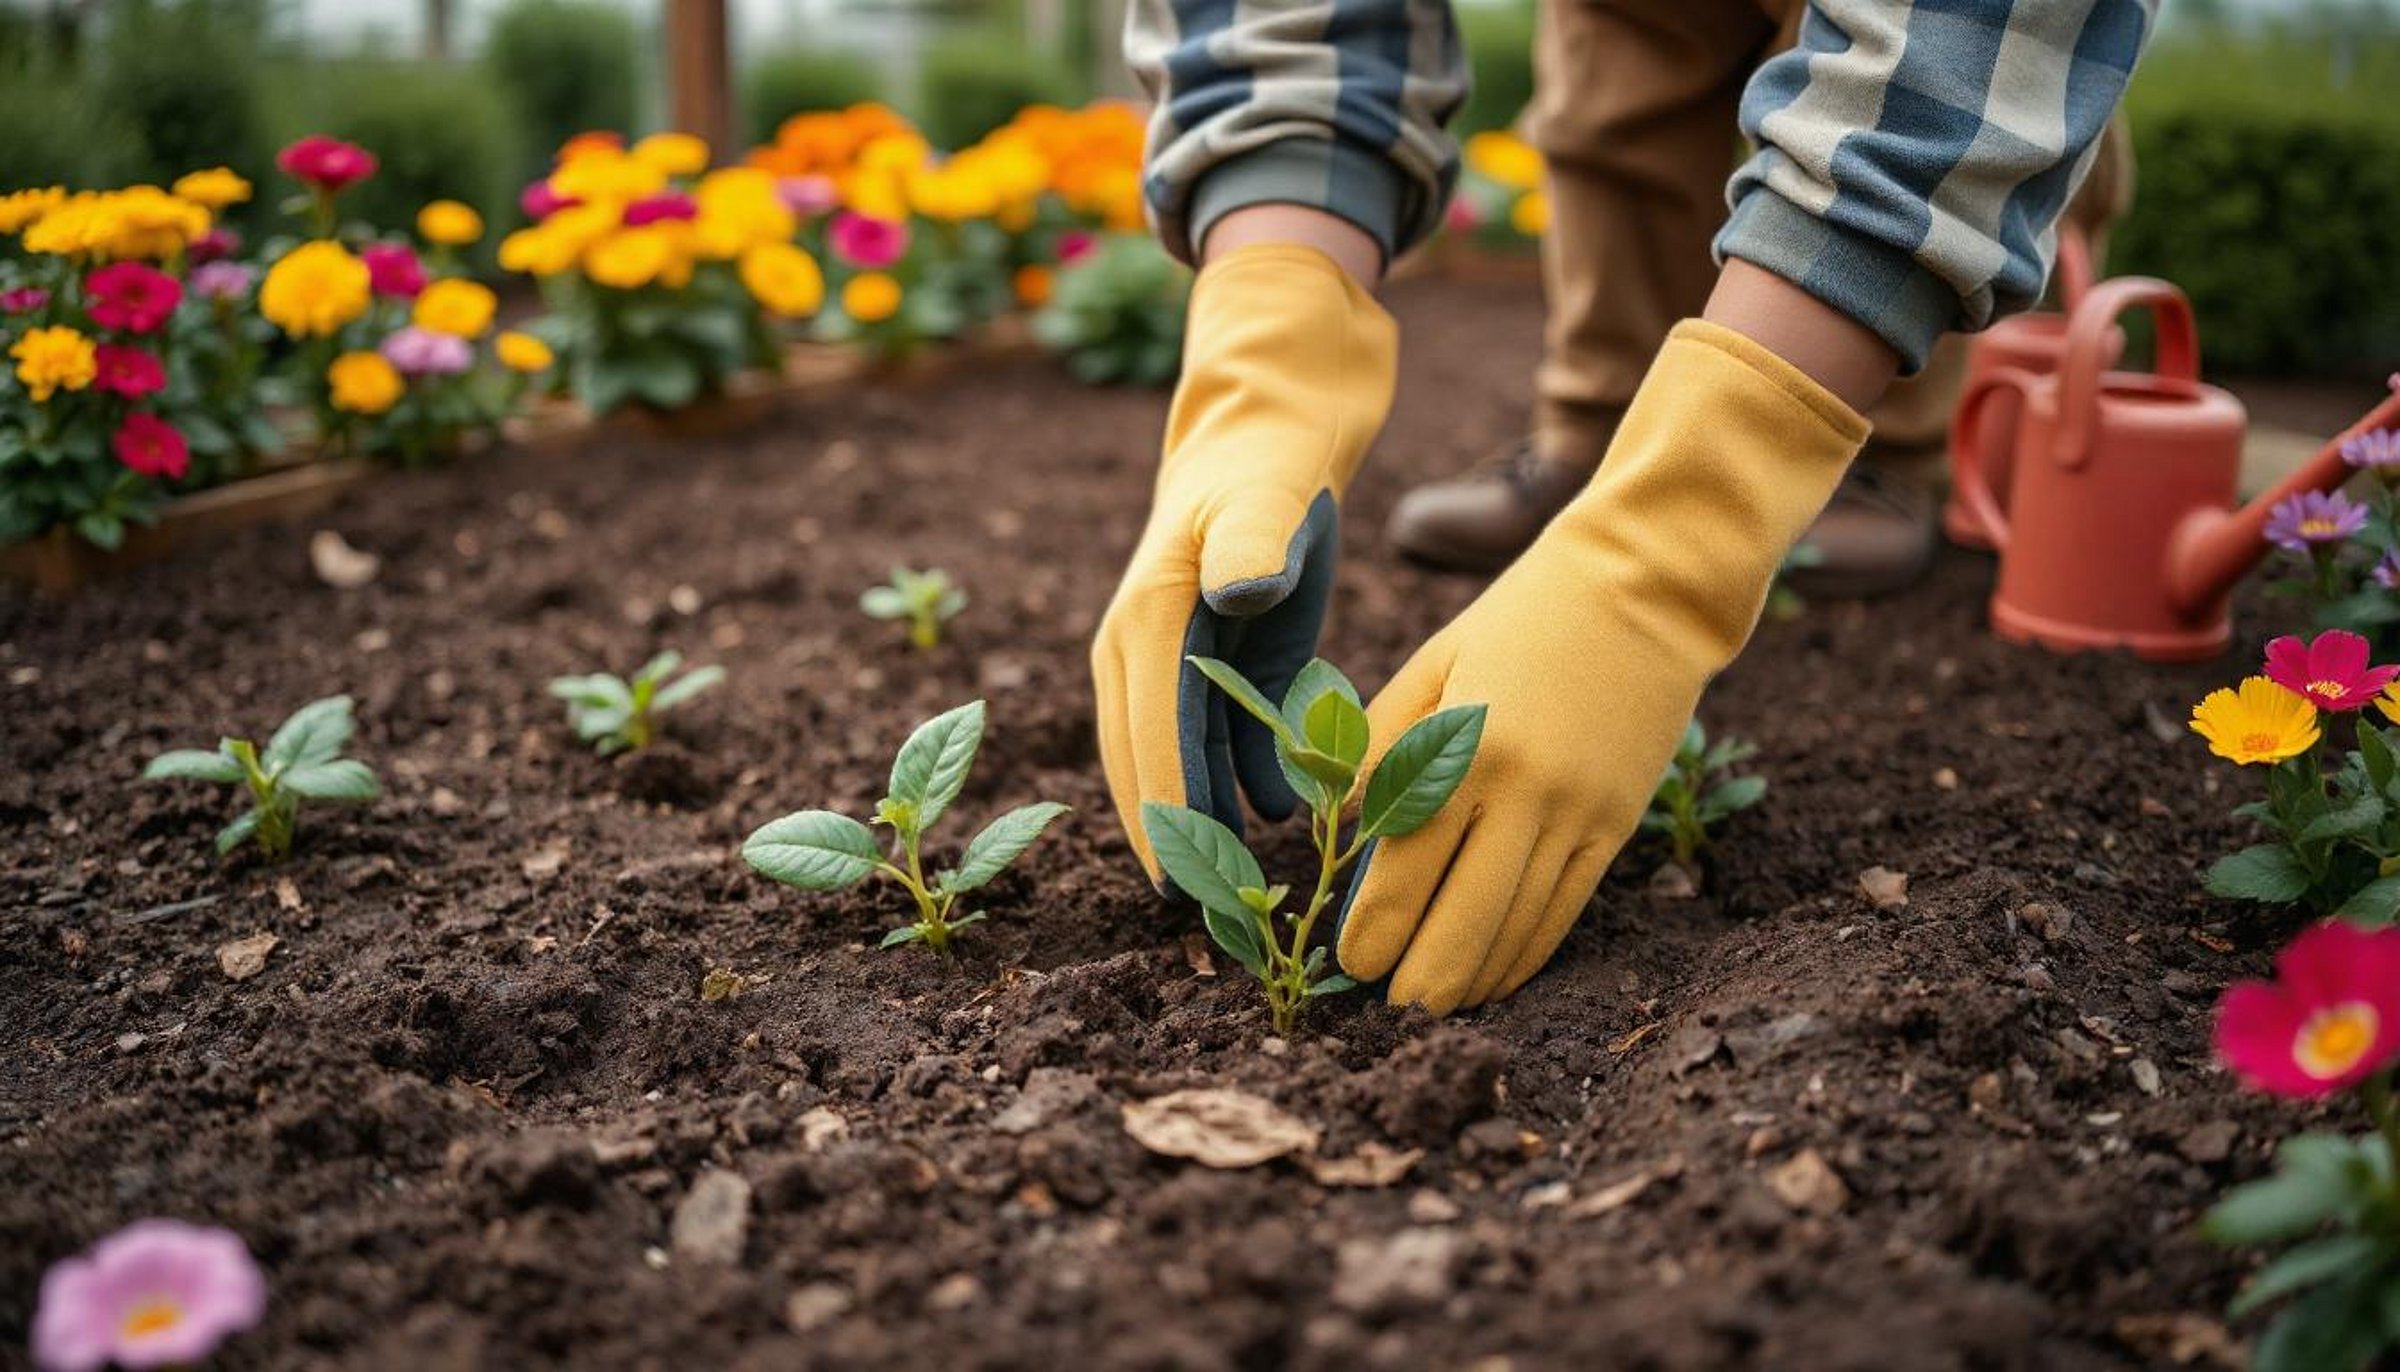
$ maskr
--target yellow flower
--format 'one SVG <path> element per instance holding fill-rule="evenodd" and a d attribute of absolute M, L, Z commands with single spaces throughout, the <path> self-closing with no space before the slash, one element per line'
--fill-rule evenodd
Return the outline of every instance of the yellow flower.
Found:
<path fill-rule="evenodd" d="M 2260 675 L 2243 680 L 2237 688 L 2217 688 L 2194 708 L 2190 727 L 2208 741 L 2212 753 L 2239 764 L 2276 763 L 2314 748 L 2320 737 L 2316 709 L 2306 698 Z"/>
<path fill-rule="evenodd" d="M 1018 269 L 1013 278 L 1014 293 L 1019 303 L 1029 308 L 1038 308 L 1048 303 L 1054 289 L 1054 274 L 1048 267 L 1038 264 L 1029 264 Z"/>
<path fill-rule="evenodd" d="M 0 234 L 15 234 L 67 201 L 67 193 L 61 186 L 51 186 L 17 191 L 0 197 Z"/>
<path fill-rule="evenodd" d="M 71 327 L 57 326 L 29 329 L 9 350 L 9 356 L 17 360 L 16 375 L 37 403 L 48 401 L 56 390 L 81 391 L 90 385 L 97 373 L 95 347 L 89 338 Z"/>
<path fill-rule="evenodd" d="M 825 283 L 818 263 L 805 250 L 788 243 L 762 243 L 747 250 L 738 261 L 738 274 L 745 289 L 769 312 L 783 318 L 795 318 L 812 314 L 822 305 Z"/>
<path fill-rule="evenodd" d="M 146 184 L 114 191 L 77 193 L 58 201 L 25 227 L 21 241 L 26 251 L 93 261 L 124 259 L 167 260 L 209 230 L 210 214 L 203 206 Z"/>
<path fill-rule="evenodd" d="M 639 289 L 654 283 L 678 285 L 679 235 L 664 222 L 611 232 L 592 244 L 584 255 L 584 272 L 596 284 L 623 290 Z M 688 257 L 680 262 L 681 275 L 688 280 L 689 264 Z"/>
<path fill-rule="evenodd" d="M 405 382 L 398 370 L 380 354 L 372 351 L 350 351 L 339 356 L 328 366 L 327 377 L 331 403 L 335 408 L 351 413 L 370 416 L 383 414 L 394 406 L 405 392 Z"/>
<path fill-rule="evenodd" d="M 430 283 L 417 297 L 411 313 L 412 323 L 421 328 L 466 339 L 478 338 L 491 328 L 497 304 L 494 292 L 479 283 L 463 279 L 447 278 Z"/>
<path fill-rule="evenodd" d="M 1547 233 L 1550 222 L 1550 207 L 1546 194 L 1540 190 L 1531 190 L 1521 195 L 1510 208 L 1510 223 L 1516 232 L 1528 238 L 1539 238 Z"/>
<path fill-rule="evenodd" d="M 519 373 L 536 373 L 550 368 L 555 360 L 552 349 L 541 339 L 531 334 L 515 331 L 502 331 L 494 341 L 495 354 L 504 367 Z"/>
<path fill-rule="evenodd" d="M 914 169 L 906 173 L 903 179 L 912 208 L 929 218 L 946 223 L 992 217 L 1001 204 L 995 186 L 979 166 L 962 155 L 943 164 Z"/>
<path fill-rule="evenodd" d="M 248 201 L 252 195 L 252 184 L 226 166 L 190 172 L 174 182 L 171 190 L 176 196 L 214 211 Z"/>
<path fill-rule="evenodd" d="M 865 324 L 873 324 L 888 319 L 896 313 L 901 305 L 903 293 L 900 284 L 888 274 L 871 272 L 855 276 L 844 286 L 841 296 L 842 310 L 854 321 Z"/>
<path fill-rule="evenodd" d="M 420 209 L 416 221 L 419 234 L 427 241 L 438 245 L 455 247 L 469 245 L 479 240 L 484 232 L 484 221 L 475 209 L 457 200 L 441 199 L 429 203 Z"/>
<path fill-rule="evenodd" d="M 1488 131 L 1469 137 L 1464 146 L 1464 160 L 1469 169 L 1505 187 L 1516 190 L 1530 190 L 1540 186 L 1543 174 L 1543 160 L 1540 153 L 1515 134 L 1503 131 Z"/>
<path fill-rule="evenodd" d="M 773 175 L 754 166 L 715 170 L 700 179 L 692 191 L 698 214 L 692 225 L 699 252 L 713 260 L 732 260 L 754 245 L 789 241 L 798 229 L 797 219 L 778 193 Z"/>
<path fill-rule="evenodd" d="M 557 194 L 592 205 L 620 206 L 667 189 L 668 177 L 654 166 L 617 149 L 597 145 L 562 162 L 548 180 L 551 187 Z"/>
<path fill-rule="evenodd" d="M 672 131 L 651 134 L 637 141 L 630 150 L 630 157 L 669 177 L 695 176 L 709 165 L 710 155 L 708 144 L 698 136 Z"/>
<path fill-rule="evenodd" d="M 498 263 L 504 270 L 538 276 L 551 276 L 570 269 L 579 254 L 573 244 L 544 225 L 515 231 L 502 239 L 497 252 Z"/>
<path fill-rule="evenodd" d="M 364 314 L 371 303 L 370 274 L 364 263 L 337 242 L 322 240 L 301 244 L 285 254 L 268 270 L 259 292 L 260 313 L 294 338 L 328 336 Z"/>

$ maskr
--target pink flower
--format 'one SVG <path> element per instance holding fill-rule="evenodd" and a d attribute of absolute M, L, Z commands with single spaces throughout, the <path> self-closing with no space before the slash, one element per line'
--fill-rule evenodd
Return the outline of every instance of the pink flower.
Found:
<path fill-rule="evenodd" d="M 1445 226 L 1454 233 L 1470 233 L 1481 227 L 1484 221 L 1482 213 L 1470 198 L 1459 194 L 1451 199 L 1445 215 Z"/>
<path fill-rule="evenodd" d="M 368 268 L 371 287 L 375 294 L 386 298 L 412 299 L 424 289 L 427 280 L 416 252 L 406 244 L 379 242 L 364 247 L 358 255 Z"/>
<path fill-rule="evenodd" d="M 189 452 L 184 438 L 172 425 L 152 414 L 134 413 L 126 417 L 112 438 L 112 446 L 119 461 L 130 470 L 146 475 L 179 478 L 188 470 Z"/>
<path fill-rule="evenodd" d="M 35 312 L 45 307 L 50 299 L 50 292 L 39 287 L 25 286 L 0 292 L 0 314 L 22 314 Z"/>
<path fill-rule="evenodd" d="M 551 187 L 546 179 L 537 179 L 527 184 L 519 196 L 519 207 L 528 219 L 538 222 L 546 219 L 560 210 L 579 203 L 577 199 L 562 195 Z"/>
<path fill-rule="evenodd" d="M 1059 236 L 1056 246 L 1056 260 L 1061 265 L 1071 264 L 1089 255 L 1098 245 L 1097 235 L 1085 230 L 1068 230 Z"/>
<path fill-rule="evenodd" d="M 830 243 L 836 253 L 853 265 L 870 270 L 878 270 L 894 265 L 907 250 L 910 233 L 906 224 L 845 211 L 834 217 L 828 230 Z"/>
<path fill-rule="evenodd" d="M 195 266 L 225 260 L 239 252 L 242 243 L 241 236 L 233 230 L 220 226 L 212 228 L 198 239 L 194 240 L 187 250 L 187 258 Z"/>
<path fill-rule="evenodd" d="M 289 145 L 278 154 L 277 165 L 287 174 L 324 194 L 336 194 L 373 174 L 379 165 L 377 158 L 361 147 L 326 135 L 312 133 Z"/>
<path fill-rule="evenodd" d="M 814 173 L 799 176 L 780 178 L 777 183 L 778 196 L 787 208 L 801 218 L 813 218 L 834 209 L 839 203 L 839 188 L 831 178 Z"/>
<path fill-rule="evenodd" d="M 2400 927 L 2368 930 L 2338 920 L 2305 929 L 2276 959 L 2276 982 L 2244 981 L 2229 988 L 2219 1003 L 2215 1039 L 2219 1053 L 2252 1088 L 2290 1097 L 2318 1097 L 2355 1085 L 2400 1058 Z"/>
<path fill-rule="evenodd" d="M 667 220 L 690 221 L 698 216 L 698 207 L 692 197 L 681 192 L 669 191 L 637 199 L 626 205 L 621 219 L 628 229 Z"/>
<path fill-rule="evenodd" d="M 241 263 L 221 260 L 208 263 L 197 268 L 190 276 L 189 287 L 195 296 L 214 301 L 238 300 L 246 296 L 256 279 L 255 269 Z"/>
<path fill-rule="evenodd" d="M 161 1218 L 132 1223 L 93 1246 L 86 1254 L 53 1264 L 42 1280 L 31 1340 L 34 1359 L 47 1372 L 95 1372 L 113 1360 L 125 1369 L 201 1363 L 226 1337 L 256 1325 L 265 1312 L 266 1290 L 263 1277 L 240 1238 L 230 1232 Z"/>
<path fill-rule="evenodd" d="M 2400 674 L 2400 666 L 2370 666 L 2370 644 L 2363 636 L 2346 630 L 2327 630 L 2308 643 L 2297 636 L 2284 636 L 2271 641 L 2266 648 L 2264 674 L 2277 684 L 2304 697 L 2320 708 L 2336 711 L 2356 711 L 2372 701 Z"/>
<path fill-rule="evenodd" d="M 394 332 L 381 343 L 379 351 L 400 372 L 408 376 L 453 375 L 467 371 L 473 364 L 472 346 L 465 340 L 452 335 L 435 332 L 411 325 Z"/>
<path fill-rule="evenodd" d="M 182 299 L 182 287 L 173 277 L 139 262 L 118 262 L 92 272 L 85 280 L 90 318 L 101 327 L 147 335 L 162 326 Z"/>
<path fill-rule="evenodd" d="M 163 366 L 157 357 L 141 348 L 103 343 L 95 348 L 96 375 L 92 384 L 99 390 L 128 399 L 137 399 L 156 393 L 166 385 L 166 376 Z"/>

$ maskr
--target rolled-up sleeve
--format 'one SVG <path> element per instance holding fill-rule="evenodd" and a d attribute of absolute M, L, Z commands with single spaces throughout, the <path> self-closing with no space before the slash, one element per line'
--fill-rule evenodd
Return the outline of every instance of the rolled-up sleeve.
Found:
<path fill-rule="evenodd" d="M 1731 182 L 1731 217 L 1716 241 L 1717 252 L 1775 272 L 1880 334 L 1915 372 L 1941 332 L 1980 329 L 2037 301 L 2054 255 L 2056 221 L 2088 166 L 2154 24 L 2156 0 L 1812 0 L 1795 47 L 1764 64 L 1745 90 L 1740 123 L 1756 151 Z"/>
<path fill-rule="evenodd" d="M 1190 262 L 1213 222 L 1237 207 L 1269 203 L 1299 204 L 1333 213 L 1373 235 L 1388 259 L 1425 238 L 1437 224 L 1457 177 L 1457 151 L 1444 127 L 1467 92 L 1467 67 L 1447 0 L 1134 0 L 1128 12 L 1125 46 L 1128 64 L 1155 101 L 1143 188 L 1162 240 L 1171 252 Z"/>

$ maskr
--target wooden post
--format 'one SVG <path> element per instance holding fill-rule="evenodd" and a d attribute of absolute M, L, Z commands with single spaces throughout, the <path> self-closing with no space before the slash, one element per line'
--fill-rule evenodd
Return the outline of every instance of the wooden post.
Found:
<path fill-rule="evenodd" d="M 667 0 L 667 34 L 670 124 L 674 129 L 704 138 L 720 160 L 734 154 L 729 32 L 726 0 Z"/>

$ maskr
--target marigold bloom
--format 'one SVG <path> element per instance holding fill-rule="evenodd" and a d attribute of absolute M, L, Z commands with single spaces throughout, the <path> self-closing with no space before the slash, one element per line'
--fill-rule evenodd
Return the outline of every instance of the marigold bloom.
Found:
<path fill-rule="evenodd" d="M 97 390 L 129 399 L 139 399 L 155 393 L 164 387 L 167 377 L 159 358 L 142 348 L 101 343 L 95 349 L 95 377 L 92 385 Z"/>
<path fill-rule="evenodd" d="M 473 349 L 466 339 L 412 325 L 397 330 L 383 340 L 377 350 L 405 376 L 458 375 L 473 366 Z"/>
<path fill-rule="evenodd" d="M 47 402 L 57 390 L 81 391 L 90 386 L 97 376 L 96 348 L 90 339 L 75 329 L 64 325 L 30 329 L 10 347 L 8 355 L 16 361 L 15 375 L 36 403 Z"/>
<path fill-rule="evenodd" d="M 693 227 L 699 252 L 715 260 L 732 260 L 754 245 L 788 242 L 798 230 L 798 219 L 770 175 L 753 167 L 716 169 L 700 179 L 692 192 L 699 212 Z"/>
<path fill-rule="evenodd" d="M 460 247 L 473 244 L 482 237 L 484 230 L 483 218 L 473 207 L 454 199 L 437 199 L 421 207 L 416 217 L 417 233 L 427 242 L 446 247 Z"/>
<path fill-rule="evenodd" d="M 1550 206 L 1546 193 L 1540 190 L 1531 190 L 1519 196 L 1510 209 L 1510 226 L 1520 235 L 1530 238 L 1540 238 L 1548 232 L 1550 224 Z"/>
<path fill-rule="evenodd" d="M 1469 169 L 1509 189 L 1523 191 L 1532 190 L 1540 186 L 1544 170 L 1542 155 L 1522 138 L 1506 131 L 1489 131 L 1469 136 L 1462 149 L 1464 162 Z"/>
<path fill-rule="evenodd" d="M 325 194 L 335 194 L 372 175 L 379 166 L 378 159 L 364 148 L 326 135 L 316 134 L 302 137 L 278 153 L 277 164 L 285 173 Z"/>
<path fill-rule="evenodd" d="M 359 259 L 367 265 L 371 290 L 376 296 L 388 299 L 414 299 L 425 287 L 427 278 L 421 260 L 412 248 L 403 243 L 379 242 L 368 245 L 359 250 Z"/>
<path fill-rule="evenodd" d="M 2190 727 L 2208 741 L 2212 752 L 2238 764 L 2276 763 L 2313 748 L 2321 738 L 2316 709 L 2306 698 L 2263 676 L 2253 676 L 2242 681 L 2238 688 L 2218 688 L 2193 709 Z"/>
<path fill-rule="evenodd" d="M 2291 552 L 2305 554 L 2318 545 L 2342 542 L 2359 531 L 2366 522 L 2370 511 L 2337 490 L 2333 493 L 2305 492 L 2274 504 L 2262 534 L 2268 541 Z"/>
<path fill-rule="evenodd" d="M 336 357 L 326 370 L 330 403 L 337 409 L 350 413 L 369 416 L 380 415 L 390 410 L 405 394 L 405 381 L 396 367 L 378 352 L 352 351 Z"/>
<path fill-rule="evenodd" d="M 876 323 L 891 318 L 902 305 L 903 291 L 898 281 L 885 273 L 869 272 L 855 277 L 845 284 L 841 296 L 842 309 L 852 320 L 866 324 Z"/>
<path fill-rule="evenodd" d="M 597 148 L 564 159 L 548 180 L 552 191 L 562 197 L 587 202 L 622 205 L 667 189 L 668 177 L 656 168 L 615 149 Z"/>
<path fill-rule="evenodd" d="M 569 137 L 561 146 L 555 155 L 554 162 L 559 165 L 597 152 L 620 153 L 625 149 L 624 134 L 611 130 L 588 130 Z"/>
<path fill-rule="evenodd" d="M 2319 708 L 2337 711 L 2361 710 L 2400 675 L 2400 666 L 2370 666 L 2370 645 L 2363 636 L 2344 630 L 2330 630 L 2319 634 L 2312 643 L 2290 635 L 2270 641 L 2265 654 L 2265 675 L 2275 683 L 2301 695 Z"/>
<path fill-rule="evenodd" d="M 657 284 L 675 288 L 688 281 L 692 267 L 688 226 L 667 222 L 620 230 L 604 235 L 584 252 L 584 271 L 593 282 L 616 289 L 631 290 Z"/>
<path fill-rule="evenodd" d="M 738 261 L 737 272 L 744 287 L 768 312 L 782 318 L 796 318 L 814 313 L 823 303 L 825 284 L 818 262 L 805 251 L 789 243 L 766 243 L 749 248 Z"/>
<path fill-rule="evenodd" d="M 2400 1058 L 2400 928 L 2367 929 L 2334 920 L 2305 929 L 2277 958 L 2275 981 L 2244 981 L 2229 988 L 2219 1004 L 2215 1037 L 2219 1054 L 2253 1088 L 2290 1097 L 2317 1097 L 2355 1085 Z"/>
<path fill-rule="evenodd" d="M 266 1290 L 263 1277 L 240 1239 L 228 1231 L 163 1219 L 139 1221 L 100 1241 L 84 1254 L 55 1263 L 43 1277 L 31 1337 L 33 1358 L 47 1372 L 94 1372 L 113 1361 L 127 1369 L 200 1364 L 229 1336 L 254 1326 L 265 1314 Z"/>
<path fill-rule="evenodd" d="M 253 187 L 247 180 L 227 167 L 220 166 L 189 173 L 175 181 L 171 188 L 173 194 L 213 211 L 220 211 L 229 206 L 245 202 L 252 197 Z"/>
<path fill-rule="evenodd" d="M 1028 308 L 1038 308 L 1048 303 L 1054 289 L 1054 275 L 1050 268 L 1037 264 L 1029 264 L 1017 269 L 1012 278 L 1013 292 L 1019 303 Z"/>
<path fill-rule="evenodd" d="M 496 296 L 489 288 L 469 280 L 453 278 L 432 282 L 417 298 L 412 311 L 412 323 L 424 329 L 465 339 L 479 338 L 491 328 L 496 310 Z"/>
<path fill-rule="evenodd" d="M 321 239 L 294 247 L 269 268 L 259 291 L 260 314 L 294 338 L 329 336 L 364 314 L 371 304 L 371 280 L 368 266 L 339 243 Z"/>
<path fill-rule="evenodd" d="M 126 416 L 112 437 L 112 448 L 120 463 L 131 470 L 146 475 L 179 479 L 189 468 L 189 449 L 183 435 L 169 423 L 153 414 L 138 412 Z"/>
<path fill-rule="evenodd" d="M 503 366 L 514 372 L 528 374 L 548 370 L 555 362 L 554 353 L 547 343 L 532 334 L 516 331 L 503 331 L 494 340 L 494 353 Z"/>
<path fill-rule="evenodd" d="M 87 260 L 164 260 L 179 254 L 208 231 L 211 219 L 206 208 L 153 186 L 139 185 L 113 191 L 76 193 L 63 199 L 26 226 L 20 243 L 29 252 Z"/>
<path fill-rule="evenodd" d="M 16 191 L 0 197 L 0 234 L 14 234 L 65 202 L 69 196 L 63 187 L 49 186 Z"/>
<path fill-rule="evenodd" d="M 664 131 L 648 135 L 634 143 L 629 152 L 631 157 L 670 177 L 686 177 L 696 175 L 707 168 L 710 158 L 710 148 L 703 139 L 687 133 Z"/>

